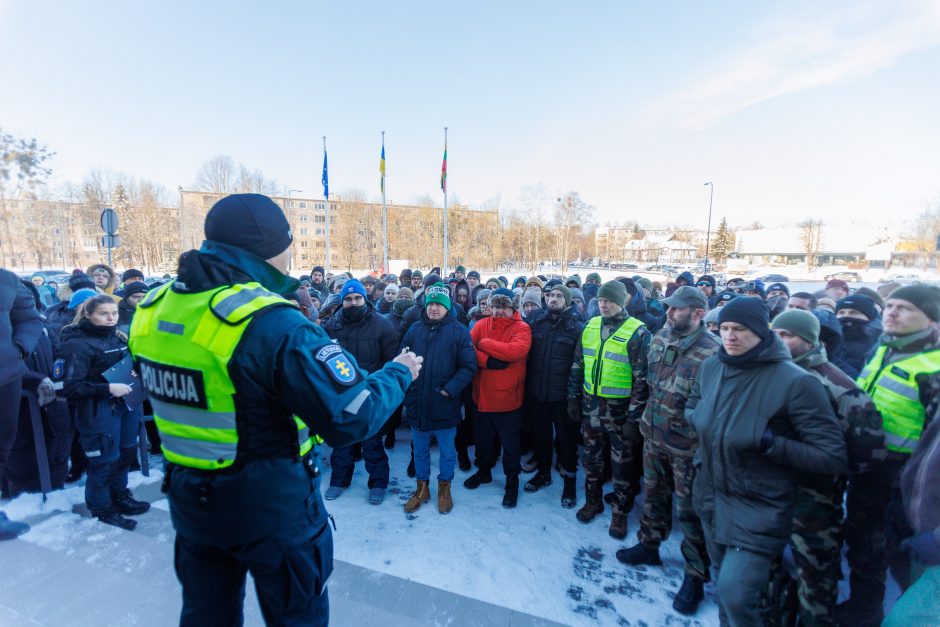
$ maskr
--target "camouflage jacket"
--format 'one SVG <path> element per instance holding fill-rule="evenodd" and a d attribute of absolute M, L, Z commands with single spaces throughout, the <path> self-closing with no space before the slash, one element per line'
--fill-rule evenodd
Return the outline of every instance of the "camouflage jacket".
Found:
<path fill-rule="evenodd" d="M 851 474 L 864 472 L 885 459 L 887 454 L 881 416 L 869 395 L 864 391 L 844 372 L 829 362 L 824 347 L 820 344 L 809 352 L 795 359 L 794 363 L 801 366 L 816 377 L 825 387 L 845 438 Z"/>
<path fill-rule="evenodd" d="M 720 341 L 701 324 L 698 329 L 685 336 L 676 335 L 668 326 L 657 333 L 652 340 L 648 359 L 649 367 L 647 380 L 649 388 L 649 401 L 643 414 L 640 426 L 641 433 L 647 441 L 676 455 L 691 458 L 698 444 L 696 431 L 684 416 L 685 405 L 702 362 L 718 352 Z"/>
<path fill-rule="evenodd" d="M 649 395 L 649 389 L 647 383 L 648 355 L 652 334 L 644 325 L 636 331 L 627 343 L 627 347 L 632 369 L 632 396 L 621 399 L 610 399 L 584 394 L 584 361 L 582 349 L 582 341 L 580 336 L 575 349 L 573 362 L 568 384 L 568 399 L 581 399 L 582 415 L 609 415 L 617 419 L 625 417 L 638 422 L 644 411 Z M 625 309 L 620 314 L 603 320 L 601 331 L 602 337 L 606 338 L 620 327 L 629 316 Z"/>

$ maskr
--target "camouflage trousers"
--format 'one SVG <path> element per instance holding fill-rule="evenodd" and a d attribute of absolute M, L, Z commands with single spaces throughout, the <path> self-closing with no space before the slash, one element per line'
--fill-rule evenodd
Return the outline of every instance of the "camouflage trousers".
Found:
<path fill-rule="evenodd" d="M 582 422 L 582 432 L 584 444 L 585 491 L 588 500 L 601 499 L 605 465 L 605 445 L 609 440 L 610 448 L 610 462 L 615 497 L 613 507 L 615 513 L 629 514 L 632 509 L 636 496 L 640 493 L 643 468 L 642 451 L 643 439 L 637 422 L 623 417 L 614 418 L 607 414 L 588 414 Z"/>
<path fill-rule="evenodd" d="M 797 489 L 794 496 L 794 514 L 790 542 L 798 576 L 797 585 L 801 623 L 809 626 L 833 625 L 832 618 L 838 591 L 838 584 L 841 574 L 841 550 L 843 522 L 843 498 L 846 482 L 842 477 L 814 477 L 811 483 L 804 484 Z"/>
<path fill-rule="evenodd" d="M 656 547 L 669 536 L 672 525 L 673 494 L 675 494 L 678 522 L 683 534 L 681 549 L 684 558 L 686 574 L 704 581 L 709 581 L 709 560 L 702 525 L 692 506 L 692 490 L 695 474 L 692 456 L 682 457 L 646 440 L 643 450 L 643 475 L 645 490 L 645 498 L 638 539 L 643 544 Z"/>

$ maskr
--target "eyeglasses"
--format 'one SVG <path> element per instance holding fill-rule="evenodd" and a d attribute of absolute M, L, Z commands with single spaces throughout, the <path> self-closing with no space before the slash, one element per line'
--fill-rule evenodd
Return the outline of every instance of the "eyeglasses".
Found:
<path fill-rule="evenodd" d="M 705 281 L 700 281 L 695 284 L 700 287 L 703 286 L 712 286 L 712 283 Z"/>

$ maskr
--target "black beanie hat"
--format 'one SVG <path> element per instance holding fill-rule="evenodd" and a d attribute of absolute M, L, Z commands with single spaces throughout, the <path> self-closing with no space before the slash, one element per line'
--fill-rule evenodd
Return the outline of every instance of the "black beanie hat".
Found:
<path fill-rule="evenodd" d="M 918 308 L 934 322 L 940 322 L 940 288 L 931 285 L 921 284 L 913 284 L 915 285 L 903 286 L 893 291 L 886 300 L 897 299 L 908 301 Z"/>
<path fill-rule="evenodd" d="M 96 285 L 89 275 L 82 273 L 77 273 L 70 276 L 68 280 L 68 288 L 74 293 L 80 289 L 87 288 L 94 290 L 96 289 Z"/>
<path fill-rule="evenodd" d="M 128 279 L 138 277 L 136 278 L 144 279 L 145 277 L 142 271 L 133 268 L 125 271 L 122 275 L 122 282 L 127 282 Z"/>
<path fill-rule="evenodd" d="M 275 257 L 286 250 L 293 241 L 289 223 L 280 207 L 268 197 L 260 194 L 234 194 L 225 197 L 216 202 L 206 216 L 204 228 L 206 239 L 240 248 L 266 260 Z"/>
<path fill-rule="evenodd" d="M 123 288 L 123 297 L 126 298 L 134 294 L 141 293 L 146 293 L 149 291 L 149 287 L 143 282 L 134 282 Z"/>
<path fill-rule="evenodd" d="M 868 296 L 861 294 L 854 294 L 839 300 L 836 304 L 836 313 L 842 309 L 853 309 L 863 314 L 871 321 L 878 317 L 878 314 L 875 306 L 875 302 Z"/>
<path fill-rule="evenodd" d="M 718 315 L 718 321 L 719 325 L 725 322 L 733 322 L 741 324 L 754 332 L 762 339 L 766 339 L 771 333 L 769 325 L 769 312 L 765 302 L 757 297 L 741 296 L 730 301 L 721 308 Z"/>
<path fill-rule="evenodd" d="M 311 275 L 314 273 L 318 272 L 325 276 L 325 270 L 323 266 L 317 265 L 312 268 Z"/>

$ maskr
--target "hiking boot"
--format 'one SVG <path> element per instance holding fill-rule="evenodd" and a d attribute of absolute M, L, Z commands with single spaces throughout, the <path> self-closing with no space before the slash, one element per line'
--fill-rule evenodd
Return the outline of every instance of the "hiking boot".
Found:
<path fill-rule="evenodd" d="M 28 524 L 17 521 L 10 521 L 4 512 L 0 512 L 0 541 L 11 540 L 29 531 L 30 527 Z"/>
<path fill-rule="evenodd" d="M 534 454 L 529 457 L 529 459 L 522 463 L 521 466 L 522 471 L 526 473 L 530 473 L 536 471 L 538 467 L 538 463 L 535 455 Z"/>
<path fill-rule="evenodd" d="M 440 514 L 447 514 L 453 509 L 453 502 L 451 494 L 451 481 L 438 480 L 438 506 Z"/>
<path fill-rule="evenodd" d="M 694 614 L 697 610 L 700 603 L 704 599 L 703 581 L 696 577 L 686 574 L 679 590 L 674 597 L 673 605 L 673 609 L 681 614 L 688 615 Z"/>
<path fill-rule="evenodd" d="M 479 469 L 476 473 L 470 476 L 464 483 L 465 488 L 472 490 L 478 488 L 480 485 L 493 482 L 491 472 L 488 468 L 487 470 Z"/>
<path fill-rule="evenodd" d="M 654 548 L 640 542 L 632 547 L 618 550 L 616 553 L 617 560 L 626 565 L 644 565 L 657 566 L 662 564 L 658 548 Z"/>
<path fill-rule="evenodd" d="M 148 502 L 134 499 L 132 493 L 128 488 L 120 492 L 118 492 L 111 495 L 113 508 L 118 514 L 135 516 L 140 515 L 148 511 L 152 505 Z"/>
<path fill-rule="evenodd" d="M 470 470 L 472 467 L 467 448 L 463 448 L 458 450 L 458 463 L 460 470 L 465 472 Z"/>
<path fill-rule="evenodd" d="M 103 523 L 110 525 L 129 531 L 134 530 L 137 525 L 137 521 L 130 519 L 124 517 L 120 514 L 112 507 L 108 507 L 100 510 L 91 510 L 92 515 Z"/>
<path fill-rule="evenodd" d="M 583 507 L 579 509 L 576 515 L 577 520 L 586 524 L 591 522 L 596 516 L 604 511 L 604 505 L 599 499 L 593 500 L 589 497 L 587 501 Z"/>
<path fill-rule="evenodd" d="M 564 484 L 561 499 L 561 504 L 563 508 L 570 509 L 576 505 L 576 476 L 567 477 L 566 475 L 563 479 Z"/>
<path fill-rule="evenodd" d="M 604 495 L 603 501 L 609 505 L 613 506 L 617 504 L 617 498 L 615 492 L 611 492 Z"/>
<path fill-rule="evenodd" d="M 624 540 L 627 532 L 627 518 L 626 514 L 614 513 L 613 512 L 609 529 L 609 535 L 614 538 L 620 540 Z"/>
<path fill-rule="evenodd" d="M 375 505 L 381 504 L 384 500 L 386 493 L 386 488 L 375 487 L 377 488 L 370 488 L 369 493 L 369 503 Z"/>
<path fill-rule="evenodd" d="M 552 481 L 550 472 L 542 472 L 540 471 L 524 484 L 524 491 L 530 493 L 536 492 L 540 489 L 551 485 Z"/>
<path fill-rule="evenodd" d="M 329 500 L 334 500 L 340 496 L 346 489 L 345 487 L 335 486 L 329 486 L 324 494 L 324 499 Z"/>
<path fill-rule="evenodd" d="M 409 500 L 405 503 L 404 508 L 405 512 L 410 514 L 417 510 L 421 505 L 430 499 L 430 493 L 428 487 L 429 482 L 424 480 L 418 480 L 416 490 Z"/>
<path fill-rule="evenodd" d="M 508 477 L 507 475 L 506 480 L 505 492 L 502 504 L 503 508 L 515 508 L 517 504 L 519 488 L 519 480 L 517 476 Z"/>

